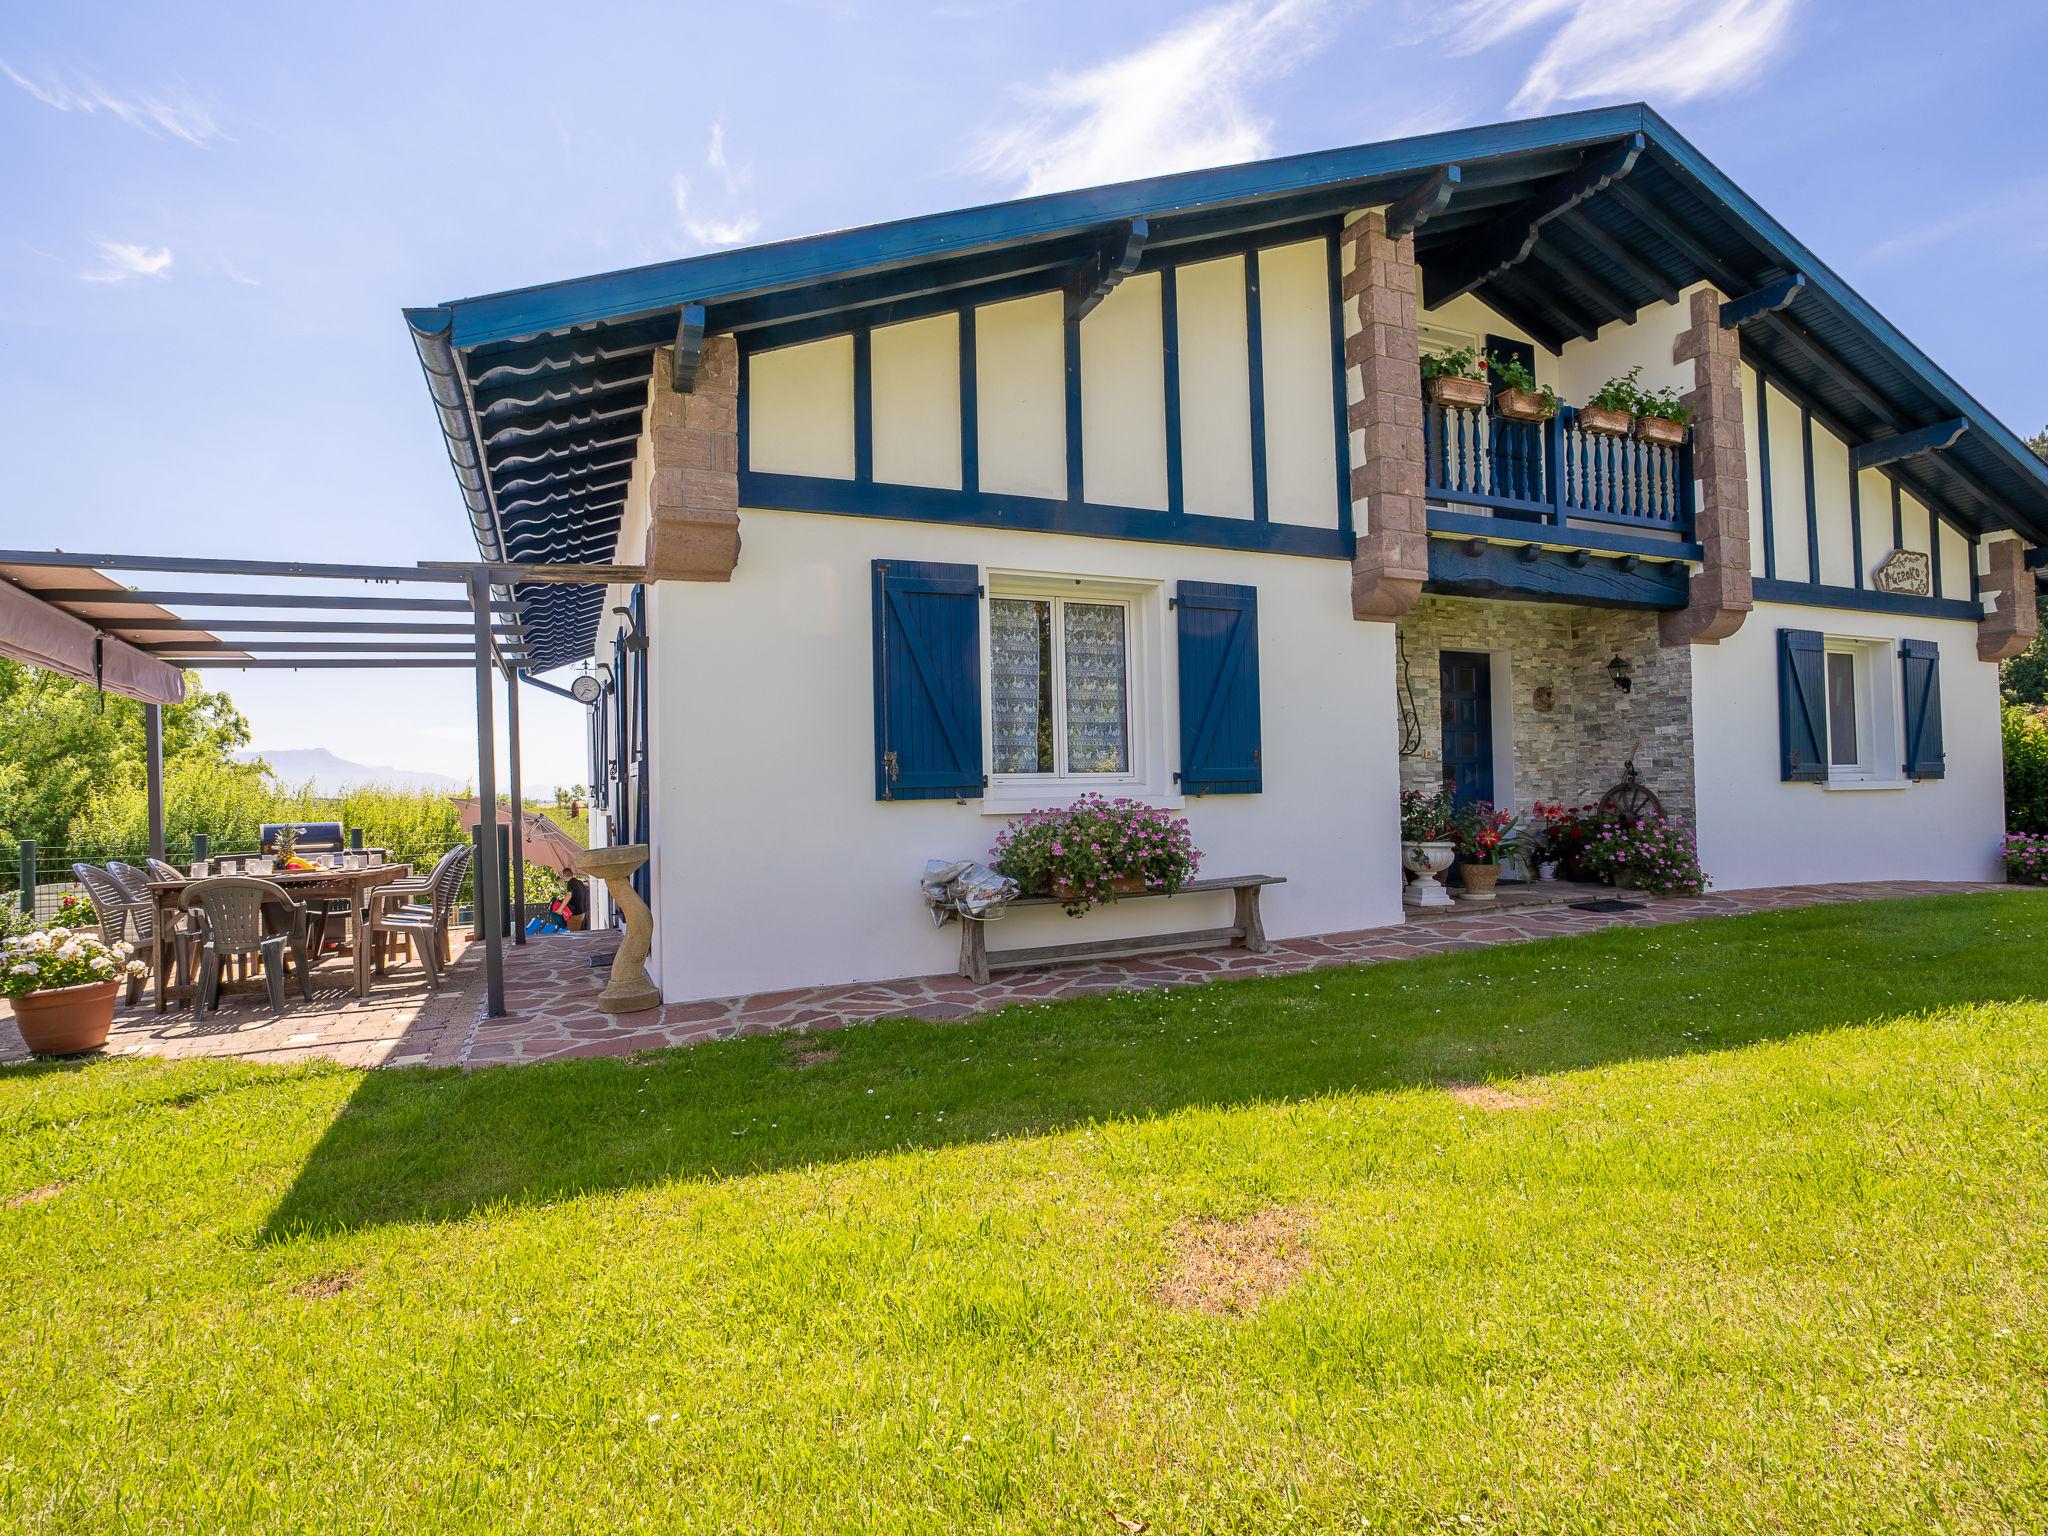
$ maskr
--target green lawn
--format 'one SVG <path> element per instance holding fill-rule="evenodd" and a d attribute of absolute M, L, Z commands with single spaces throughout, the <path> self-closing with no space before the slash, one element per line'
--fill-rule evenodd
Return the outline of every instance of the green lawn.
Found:
<path fill-rule="evenodd" d="M 2021 892 L 1830 908 L 1504 948 L 1397 965 L 1012 1010 L 955 1024 L 902 1023 L 639 1058 L 456 1074 L 118 1063 L 0 1069 L 0 1528 L 33 1530 L 1120 1531 L 2010 1531 L 2048 1527 L 2048 897 Z M 1253 1299 L 1234 1312 L 1183 1306 L 1203 1252 Z"/>

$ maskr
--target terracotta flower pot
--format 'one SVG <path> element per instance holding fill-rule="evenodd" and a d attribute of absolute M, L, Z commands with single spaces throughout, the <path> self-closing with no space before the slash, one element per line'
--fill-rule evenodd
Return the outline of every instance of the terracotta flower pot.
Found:
<path fill-rule="evenodd" d="M 1107 882 L 1107 891 L 1111 896 L 1142 895 L 1148 888 L 1143 877 L 1131 876 L 1114 877 Z M 1083 900 L 1081 888 L 1069 881 L 1059 880 L 1053 883 L 1052 896 L 1063 903 Z"/>
<path fill-rule="evenodd" d="M 1500 872 L 1498 864 L 1481 864 L 1466 862 L 1458 866 L 1469 900 L 1482 901 L 1493 900 Z"/>
<path fill-rule="evenodd" d="M 1635 435 L 1641 442 L 1670 447 L 1680 446 L 1684 441 L 1686 429 L 1680 423 L 1659 417 L 1637 416 L 1634 420 Z"/>
<path fill-rule="evenodd" d="M 1489 402 L 1490 388 L 1486 380 L 1444 375 L 1425 380 L 1426 393 L 1432 403 L 1469 409 L 1483 409 Z"/>
<path fill-rule="evenodd" d="M 110 980 L 74 986 L 34 991 L 12 1000 L 15 1022 L 29 1050 L 38 1056 L 65 1056 L 98 1049 L 104 1045 L 111 1030 L 119 981 Z"/>
<path fill-rule="evenodd" d="M 1577 423 L 1582 432 L 1599 436 L 1624 437 L 1629 434 L 1632 419 L 1629 412 L 1588 406 L 1579 409 Z"/>
<path fill-rule="evenodd" d="M 1497 414 L 1506 419 L 1531 422 L 1544 422 L 1550 420 L 1558 411 L 1557 403 L 1549 397 L 1535 392 L 1516 389 L 1504 389 L 1494 397 Z"/>

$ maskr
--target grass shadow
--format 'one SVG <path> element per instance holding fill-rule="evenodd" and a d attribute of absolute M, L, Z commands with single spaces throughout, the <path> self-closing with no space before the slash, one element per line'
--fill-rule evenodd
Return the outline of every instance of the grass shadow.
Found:
<path fill-rule="evenodd" d="M 816 1036 L 746 1040 L 628 1058 L 483 1070 L 370 1070 L 302 1167 L 263 1230 L 267 1241 L 372 1224 L 457 1219 L 485 1207 L 689 1179 L 746 1176 L 876 1155 L 1047 1133 L 1099 1120 L 1166 1115 L 1189 1106 L 1228 1106 L 1541 1075 L 1625 1060 L 1682 1056 L 1973 1003 L 2040 999 L 2048 993 L 2034 958 L 2048 929 L 2048 902 L 2020 892 L 1820 907 L 1491 948 L 1412 961 L 1015 1007 L 947 1024 L 902 1019 Z"/>

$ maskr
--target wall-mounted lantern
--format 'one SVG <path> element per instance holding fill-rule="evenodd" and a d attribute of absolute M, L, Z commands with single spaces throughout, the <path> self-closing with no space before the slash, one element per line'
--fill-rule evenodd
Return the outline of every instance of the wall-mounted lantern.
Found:
<path fill-rule="evenodd" d="M 1609 662 L 1606 669 L 1616 688 L 1626 694 L 1632 692 L 1632 665 L 1626 658 L 1616 654 Z"/>

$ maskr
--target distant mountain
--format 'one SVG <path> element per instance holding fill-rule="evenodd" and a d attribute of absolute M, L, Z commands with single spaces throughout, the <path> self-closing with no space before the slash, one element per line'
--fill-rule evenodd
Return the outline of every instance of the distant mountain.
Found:
<path fill-rule="evenodd" d="M 457 792 L 465 787 L 463 783 L 443 774 L 384 766 L 369 766 L 345 760 L 324 748 L 240 752 L 235 755 L 239 761 L 265 760 L 282 783 L 296 787 L 311 781 L 317 794 L 335 795 L 347 788 L 375 785 L 400 789 Z"/>

